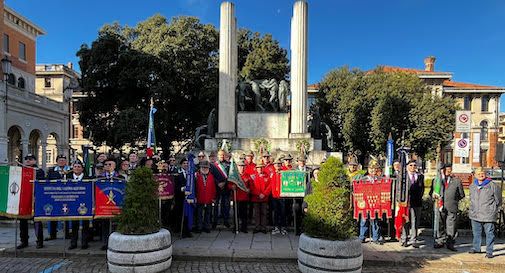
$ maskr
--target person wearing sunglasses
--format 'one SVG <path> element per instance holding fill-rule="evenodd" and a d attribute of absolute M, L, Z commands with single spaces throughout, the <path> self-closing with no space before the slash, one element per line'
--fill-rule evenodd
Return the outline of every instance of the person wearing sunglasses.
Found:
<path fill-rule="evenodd" d="M 403 225 L 402 230 L 400 241 L 402 246 L 406 247 L 411 246 L 415 248 L 419 248 L 417 241 L 418 230 L 421 216 L 422 200 L 424 193 L 424 175 L 418 172 L 417 171 L 417 165 L 416 160 L 410 160 L 407 165 L 407 179 L 409 186 L 409 221 Z"/>

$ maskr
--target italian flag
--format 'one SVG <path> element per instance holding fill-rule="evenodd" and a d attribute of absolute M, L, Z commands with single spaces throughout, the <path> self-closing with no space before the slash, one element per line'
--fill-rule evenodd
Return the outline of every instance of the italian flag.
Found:
<path fill-rule="evenodd" d="M 30 218 L 32 215 L 33 184 L 31 182 L 35 177 L 35 169 L 28 167 L 6 166 L 0 166 L 0 214 L 16 218 Z"/>

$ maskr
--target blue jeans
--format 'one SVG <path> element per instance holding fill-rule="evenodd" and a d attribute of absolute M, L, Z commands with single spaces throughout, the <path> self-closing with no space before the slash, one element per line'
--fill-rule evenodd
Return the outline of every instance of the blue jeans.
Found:
<path fill-rule="evenodd" d="M 473 220 L 471 220 L 473 236 L 473 244 L 472 249 L 479 252 L 481 251 L 482 228 L 484 227 L 484 231 L 486 236 L 486 253 L 492 255 L 493 251 L 495 235 L 494 232 L 495 228 L 495 224 L 492 222 L 480 222 Z"/>
<path fill-rule="evenodd" d="M 366 237 L 368 232 L 368 222 L 369 222 L 372 229 L 372 240 L 374 241 L 378 241 L 381 237 L 379 225 L 379 220 L 378 218 L 371 220 L 373 219 L 368 219 L 368 217 L 362 217 L 360 223 L 360 230 L 359 239 L 363 241 Z"/>

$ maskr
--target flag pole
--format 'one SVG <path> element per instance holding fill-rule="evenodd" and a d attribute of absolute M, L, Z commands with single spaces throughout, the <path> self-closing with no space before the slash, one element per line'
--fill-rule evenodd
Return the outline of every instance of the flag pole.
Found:
<path fill-rule="evenodd" d="M 237 193 L 236 187 L 234 190 L 233 188 L 234 200 L 234 207 L 235 229 L 235 233 L 238 234 L 239 232 L 239 228 L 238 216 L 237 211 L 238 213 L 237 204 L 237 198 L 236 191 Z"/>

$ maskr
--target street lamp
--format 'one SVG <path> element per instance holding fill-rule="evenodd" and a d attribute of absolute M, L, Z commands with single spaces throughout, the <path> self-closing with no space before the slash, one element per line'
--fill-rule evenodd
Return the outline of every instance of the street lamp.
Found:
<path fill-rule="evenodd" d="M 7 92 L 7 85 L 9 76 L 12 72 L 12 63 L 7 56 L 3 56 L 5 57 L 1 60 L 2 68 L 2 70 L 4 74 L 5 90 L 5 106 L 7 112 L 7 97 L 8 99 Z"/>

